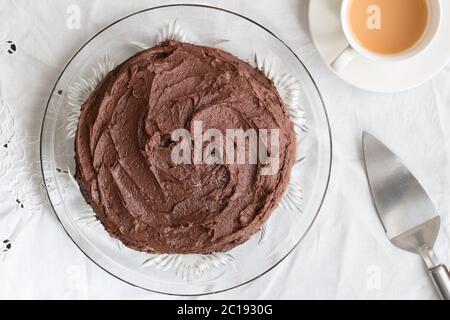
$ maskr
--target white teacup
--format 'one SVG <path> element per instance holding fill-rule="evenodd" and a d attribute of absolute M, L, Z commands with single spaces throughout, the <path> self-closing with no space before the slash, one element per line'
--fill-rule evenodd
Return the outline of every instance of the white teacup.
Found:
<path fill-rule="evenodd" d="M 361 45 L 354 35 L 351 29 L 349 15 L 350 7 L 352 0 L 343 0 L 341 11 L 341 24 L 346 38 L 349 44 L 330 65 L 335 71 L 339 72 L 359 54 L 371 60 L 381 62 L 395 62 L 407 60 L 418 55 L 427 49 L 434 41 L 439 31 L 442 19 L 441 0 L 427 0 L 429 14 L 427 27 L 422 37 L 414 46 L 407 50 L 398 54 L 392 55 L 384 55 L 372 52 Z"/>

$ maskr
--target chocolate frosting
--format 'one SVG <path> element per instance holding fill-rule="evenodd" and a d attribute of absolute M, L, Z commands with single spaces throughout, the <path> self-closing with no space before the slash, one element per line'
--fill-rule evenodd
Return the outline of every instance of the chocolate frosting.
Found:
<path fill-rule="evenodd" d="M 76 161 L 76 178 L 83 194 L 108 232 L 133 249 L 153 253 L 202 253 L 225 252 L 249 239 L 269 217 L 278 204 L 287 186 L 295 156 L 295 136 L 292 124 L 274 85 L 262 72 L 222 50 L 172 41 L 167 41 L 133 56 L 107 75 L 83 105 L 75 141 Z M 260 174 L 261 164 L 173 165 L 170 152 L 175 145 L 170 136 L 175 129 L 184 128 L 192 131 L 193 121 L 203 121 L 203 130 L 213 128 L 223 131 L 227 129 L 280 129 L 280 163 L 278 173 L 266 176 Z"/>

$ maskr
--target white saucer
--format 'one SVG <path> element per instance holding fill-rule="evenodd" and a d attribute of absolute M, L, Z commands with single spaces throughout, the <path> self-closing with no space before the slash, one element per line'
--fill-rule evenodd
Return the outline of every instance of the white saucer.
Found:
<path fill-rule="evenodd" d="M 397 92 L 407 90 L 418 86 L 431 79 L 450 62 L 450 1 L 442 1 L 443 19 L 440 31 L 435 41 L 426 51 L 415 57 L 403 62 L 375 62 L 361 56 L 355 58 L 341 71 L 337 73 L 332 69 L 340 78 L 361 89 L 377 92 Z M 348 45 L 340 24 L 340 9 L 342 0 L 310 0 L 309 9 L 309 24 L 312 38 L 318 51 L 328 66 L 344 49 Z"/>

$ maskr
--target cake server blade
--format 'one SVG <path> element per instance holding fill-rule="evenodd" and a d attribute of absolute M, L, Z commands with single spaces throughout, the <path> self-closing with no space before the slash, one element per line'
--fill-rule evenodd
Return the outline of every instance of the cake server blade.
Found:
<path fill-rule="evenodd" d="M 366 173 L 375 207 L 389 240 L 396 246 L 404 250 L 420 254 L 424 260 L 434 284 L 443 299 L 450 300 L 450 276 L 447 269 L 444 265 L 436 265 L 433 248 L 439 232 L 440 224 L 440 217 L 432 202 L 422 186 L 414 176 L 395 154 L 371 134 L 363 132 L 363 150 Z"/>

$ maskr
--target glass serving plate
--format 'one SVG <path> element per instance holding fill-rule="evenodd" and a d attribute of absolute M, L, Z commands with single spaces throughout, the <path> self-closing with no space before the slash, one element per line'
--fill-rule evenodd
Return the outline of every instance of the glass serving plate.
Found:
<path fill-rule="evenodd" d="M 309 230 L 321 207 L 327 190 L 331 171 L 332 149 L 331 135 L 325 107 L 312 77 L 301 61 L 290 48 L 266 28 L 241 15 L 215 7 L 196 5 L 169 5 L 144 10 L 118 20 L 95 35 L 73 56 L 60 75 L 49 98 L 42 126 L 41 141 L 41 165 L 48 196 L 58 218 L 73 241 L 90 259 L 106 271 L 125 282 L 155 292 L 177 295 L 199 295 L 215 293 L 235 288 L 256 279 L 274 268 L 296 248 Z M 80 91 L 92 89 L 105 72 L 105 64 L 98 69 L 99 62 L 107 59 L 106 66 L 112 62 L 118 64 L 138 52 L 135 44 L 152 46 L 169 34 L 181 35 L 188 42 L 221 48 L 262 69 L 277 82 L 288 87 L 283 97 L 292 102 L 290 106 L 294 115 L 298 110 L 306 122 L 297 130 L 298 150 L 298 160 L 292 174 L 290 185 L 281 204 L 261 230 L 248 241 L 228 252 L 208 255 L 163 255 L 143 253 L 127 248 L 119 241 L 109 236 L 84 200 L 73 177 L 75 170 L 73 129 L 73 121 L 79 111 L 79 105 L 74 103 L 73 90 L 75 86 Z M 288 92 L 293 85 L 297 91 Z"/>

